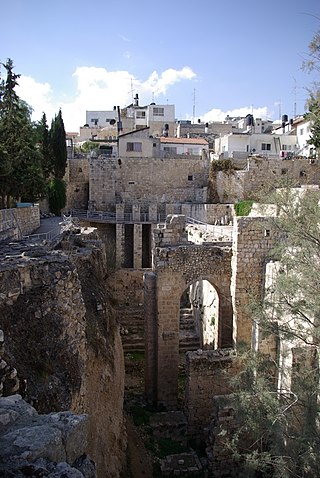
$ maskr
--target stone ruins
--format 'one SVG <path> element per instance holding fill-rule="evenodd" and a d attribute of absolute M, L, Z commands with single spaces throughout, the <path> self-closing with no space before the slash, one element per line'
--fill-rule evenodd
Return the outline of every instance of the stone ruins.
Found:
<path fill-rule="evenodd" d="M 246 311 L 252 293 L 262 294 L 265 271 L 276 238 L 264 215 L 235 216 L 234 202 L 254 198 L 261 186 L 285 176 L 291 178 L 295 185 L 320 185 L 319 167 L 316 161 L 249 158 L 242 167 L 238 165 L 226 171 L 211 167 L 208 152 L 169 157 L 153 154 L 147 157 L 129 152 L 124 143 L 134 139 L 124 134 L 119 140 L 119 157 L 105 155 L 69 159 L 66 176 L 68 199 L 65 214 L 79 221 L 79 231 L 65 231 L 52 241 L 31 235 L 40 225 L 39 205 L 1 212 L 1 263 L 0 284 L 1 344 L 6 341 L 6 355 L 1 347 L 1 389 L 7 397 L 0 399 L 1 435 L 2 459 L 14 455 L 21 476 L 26 465 L 48 470 L 42 476 L 117 477 L 125 470 L 127 438 L 123 410 L 125 366 L 123 353 L 142 353 L 144 358 L 144 398 L 148 404 L 167 413 L 158 417 L 177 437 L 184 430 L 186 443 L 203 443 L 207 448 L 207 458 L 201 461 L 195 452 L 167 455 L 161 464 L 162 476 L 236 476 L 218 433 L 221 423 L 233 421 L 231 409 L 218 410 L 216 397 L 230 393 L 223 370 L 232 371 L 233 358 L 240 343 L 252 344 L 252 324 Z M 35 450 L 36 437 L 22 439 L 31 426 L 44 436 L 42 450 Z M 135 134 L 134 141 L 156 145 L 145 129 Z M 184 363 L 185 377 L 183 406 L 179 394 L 181 359 Z M 58 466 L 76 469 L 73 475 L 58 474 Z M 85 454 L 89 471 L 76 460 Z M 50 437 L 57 436 L 54 454 Z M 33 424 L 22 421 L 22 411 Z M 19 436 L 18 445 L 8 438 Z M 159 423 L 153 423 L 154 430 L 161 430 Z M 54 467 L 49 461 L 65 463 Z"/>

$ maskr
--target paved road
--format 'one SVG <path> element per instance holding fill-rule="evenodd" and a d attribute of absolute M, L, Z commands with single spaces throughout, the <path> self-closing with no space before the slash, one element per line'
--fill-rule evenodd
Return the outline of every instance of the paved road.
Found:
<path fill-rule="evenodd" d="M 63 220 L 61 216 L 55 216 L 49 218 L 41 219 L 40 223 L 40 227 L 35 231 L 34 230 L 34 234 L 46 233 L 51 231 L 52 230 L 56 229 Z"/>

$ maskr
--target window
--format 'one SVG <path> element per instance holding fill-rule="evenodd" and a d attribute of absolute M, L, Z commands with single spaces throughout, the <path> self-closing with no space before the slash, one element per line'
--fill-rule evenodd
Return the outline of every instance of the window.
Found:
<path fill-rule="evenodd" d="M 126 151 L 129 152 L 142 152 L 142 143 L 140 142 L 127 142 L 127 147 Z"/>
<path fill-rule="evenodd" d="M 304 128 L 300 128 L 299 133 L 301 135 L 305 134 L 304 133 Z"/>
<path fill-rule="evenodd" d="M 157 147 L 157 143 L 153 143 L 153 148 Z"/>
<path fill-rule="evenodd" d="M 169 155 L 173 155 L 177 154 L 177 148 L 175 147 L 166 146 L 162 149 L 164 149 L 165 154 Z"/>
<path fill-rule="evenodd" d="M 129 181 L 128 184 L 131 185 L 135 184 L 135 182 L 133 181 Z"/>
<path fill-rule="evenodd" d="M 164 108 L 162 107 L 154 107 L 153 110 L 153 115 L 156 116 L 164 116 Z"/>
<path fill-rule="evenodd" d="M 282 176 L 283 175 L 286 175 L 287 173 L 287 169 L 283 168 L 281 171 Z"/>
<path fill-rule="evenodd" d="M 146 113 L 145 111 L 137 110 L 136 113 L 136 118 L 144 118 L 146 117 Z"/>
<path fill-rule="evenodd" d="M 95 127 L 98 123 L 98 119 L 94 118 L 92 118 L 91 121 L 91 123 L 94 123 Z"/>
<path fill-rule="evenodd" d="M 193 175 L 188 175 L 188 181 L 193 181 Z"/>
<path fill-rule="evenodd" d="M 271 144 L 269 143 L 262 143 L 261 148 L 264 151 L 271 151 Z"/>

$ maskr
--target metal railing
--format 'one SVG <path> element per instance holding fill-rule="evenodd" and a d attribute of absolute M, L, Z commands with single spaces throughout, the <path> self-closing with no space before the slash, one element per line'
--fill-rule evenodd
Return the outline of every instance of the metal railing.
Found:
<path fill-rule="evenodd" d="M 157 214 L 156 218 L 152 218 L 148 212 L 146 213 L 141 212 L 139 213 L 121 213 L 101 211 L 92 211 L 88 210 L 72 209 L 70 212 L 71 216 L 84 220 L 84 219 L 95 222 L 114 223 L 144 223 L 155 224 L 165 222 L 165 216 L 162 214 Z"/>
<path fill-rule="evenodd" d="M 60 226 L 58 226 L 53 229 L 47 232 L 43 233 L 39 233 L 27 235 L 24 235 L 23 238 L 24 240 L 39 241 L 51 241 L 58 237 L 60 233 Z"/>
<path fill-rule="evenodd" d="M 186 217 L 186 220 L 187 224 L 195 225 L 199 225 L 204 231 L 208 232 L 214 236 L 215 237 L 224 237 L 228 239 L 226 240 L 232 241 L 233 231 L 233 226 L 222 226 L 212 225 L 196 219 L 191 217 Z"/>

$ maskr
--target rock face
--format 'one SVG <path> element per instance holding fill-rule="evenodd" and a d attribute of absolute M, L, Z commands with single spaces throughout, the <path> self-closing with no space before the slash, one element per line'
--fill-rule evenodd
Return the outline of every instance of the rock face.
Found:
<path fill-rule="evenodd" d="M 20 394 L 41 413 L 70 411 L 88 414 L 88 450 L 97 467 L 97 477 L 119 477 L 123 463 L 126 440 L 123 418 L 124 364 L 119 328 L 116 322 L 105 285 L 105 256 L 99 241 L 87 238 L 85 243 L 78 234 L 74 237 L 66 236 L 56 249 L 51 251 L 46 247 L 21 243 L 2 247 L 0 251 L 0 328 L 4 331 L 6 344 L 5 361 L 16 368 L 20 382 Z"/>
<path fill-rule="evenodd" d="M 69 412 L 52 413 L 48 415 L 39 415 L 35 409 L 24 401 L 20 395 L 14 395 L 0 399 L 0 475 L 6 477 L 41 476 L 79 478 L 96 478 L 95 465 L 84 453 L 87 447 L 87 435 L 88 417 L 84 415 L 75 415 Z"/>

